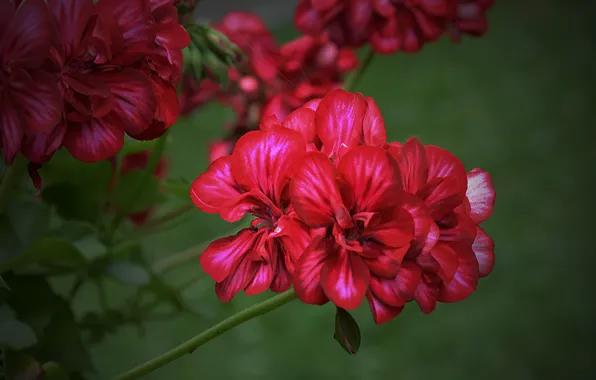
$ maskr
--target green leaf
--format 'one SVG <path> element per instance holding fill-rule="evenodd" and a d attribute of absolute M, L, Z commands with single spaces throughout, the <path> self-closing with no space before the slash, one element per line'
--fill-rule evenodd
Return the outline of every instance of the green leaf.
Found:
<path fill-rule="evenodd" d="M 59 182 L 45 186 L 41 194 L 44 201 L 55 206 L 57 213 L 63 218 L 69 220 L 79 220 L 91 223 L 95 223 L 99 216 L 101 201 L 97 196 L 74 184 L 70 183 Z"/>
<path fill-rule="evenodd" d="M 162 186 L 167 193 L 172 196 L 186 200 L 190 200 L 190 192 L 191 184 L 184 182 L 178 182 L 168 181 L 163 183 L 162 182 Z"/>
<path fill-rule="evenodd" d="M 143 286 L 149 284 L 151 280 L 151 276 L 145 268 L 138 264 L 132 262 L 120 261 L 113 261 L 108 264 L 106 271 L 112 277 L 126 284 L 137 286 Z"/>
<path fill-rule="evenodd" d="M 3 278 L 2 277 L 1 275 L 0 277 L 0 288 L 2 288 L 10 290 L 10 288 Z"/>
<path fill-rule="evenodd" d="M 152 293 L 159 299 L 164 300 L 168 302 L 179 311 L 183 310 L 185 308 L 181 300 L 180 300 L 178 291 L 169 286 L 158 277 L 156 276 L 152 276 L 150 284 L 144 288 L 148 291 Z"/>
<path fill-rule="evenodd" d="M 108 252 L 106 245 L 100 241 L 97 235 L 89 235 L 73 242 L 74 245 L 81 253 L 86 260 L 91 261 L 106 256 Z"/>
<path fill-rule="evenodd" d="M 29 244 L 37 240 L 47 232 L 50 220 L 50 208 L 46 205 L 38 201 L 28 200 L 14 200 L 7 205 L 6 212 L 15 232 L 19 238 L 21 242 L 25 245 Z"/>
<path fill-rule="evenodd" d="M 1 323 L 7 320 L 11 320 L 16 319 L 16 314 L 12 308 L 8 305 L 4 304 L 0 306 L 0 323 Z"/>
<path fill-rule="evenodd" d="M 23 244 L 19 238 L 11 223 L 9 219 L 6 215 L 0 215 L 0 266 L 3 264 L 12 260 L 19 255 L 19 254 L 24 248 Z"/>
<path fill-rule="evenodd" d="M 76 267 L 85 264 L 86 260 L 75 246 L 70 242 L 66 240 L 52 237 L 45 237 L 36 242 L 23 253 L 7 263 L 0 265 L 0 274 L 10 270 L 15 270 L 24 268 L 33 265 L 66 265 L 70 267 Z"/>
<path fill-rule="evenodd" d="M 42 368 L 44 372 L 44 380 L 70 380 L 70 378 L 66 372 L 56 363 L 52 361 L 43 364 Z"/>
<path fill-rule="evenodd" d="M 118 183 L 112 192 L 112 203 L 123 212 L 130 213 L 140 212 L 164 202 L 166 198 L 159 190 L 160 184 L 158 178 L 152 177 L 147 181 L 143 170 L 134 170 L 121 177 Z M 144 181 L 146 185 L 140 189 L 138 185 Z"/>
<path fill-rule="evenodd" d="M 85 163 L 72 158 L 67 152 L 61 151 L 52 157 L 52 160 L 46 164 L 40 169 L 40 173 L 44 181 L 49 184 L 58 183 L 68 183 L 85 190 L 89 194 L 98 195 L 106 193 L 112 173 L 112 169 L 110 163 L 106 160 L 93 163 Z"/>
<path fill-rule="evenodd" d="M 133 154 L 146 151 L 152 151 L 154 148 L 157 140 L 139 141 L 134 140 L 126 143 L 119 153 L 120 156 L 124 156 Z"/>
<path fill-rule="evenodd" d="M 338 307 L 336 308 L 335 325 L 335 331 L 334 338 L 346 352 L 352 355 L 356 355 L 361 343 L 361 336 L 360 329 L 356 321 L 347 310 Z"/>
<path fill-rule="evenodd" d="M 76 220 L 68 220 L 63 223 L 58 227 L 51 230 L 49 234 L 53 236 L 75 242 L 90 236 L 91 235 L 96 236 L 97 232 L 96 226 L 86 221 Z"/>
<path fill-rule="evenodd" d="M 0 346 L 18 350 L 33 346 L 37 343 L 37 338 L 32 328 L 26 324 L 16 319 L 11 319 L 0 322 Z"/>

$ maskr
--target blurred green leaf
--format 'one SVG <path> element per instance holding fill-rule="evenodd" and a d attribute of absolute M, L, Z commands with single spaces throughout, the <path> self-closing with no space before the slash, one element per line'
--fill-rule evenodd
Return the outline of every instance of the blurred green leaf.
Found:
<path fill-rule="evenodd" d="M 44 372 L 44 380 L 70 380 L 70 378 L 66 372 L 56 363 L 52 361 L 43 364 L 42 368 Z"/>
<path fill-rule="evenodd" d="M 52 159 L 40 169 L 40 173 L 43 179 L 48 185 L 56 183 L 68 183 L 85 190 L 85 192 L 94 196 L 106 193 L 112 173 L 112 169 L 110 163 L 106 160 L 94 163 L 84 163 L 73 158 L 66 152 L 57 152 Z"/>
<path fill-rule="evenodd" d="M 154 148 L 157 140 L 139 141 L 134 140 L 126 143 L 119 153 L 120 156 L 124 157 L 124 156 L 133 154 L 146 151 L 152 151 Z"/>
<path fill-rule="evenodd" d="M 37 380 L 42 378 L 42 372 L 40 364 L 35 359 L 30 356 L 25 354 L 21 351 L 6 351 L 6 362 L 7 378 L 14 380 Z"/>
<path fill-rule="evenodd" d="M 178 310 L 182 310 L 185 308 L 180 299 L 178 291 L 169 286 L 158 277 L 156 276 L 152 276 L 150 284 L 143 288 L 154 294 L 157 298 L 168 302 Z"/>
<path fill-rule="evenodd" d="M 22 243 L 12 225 L 7 215 L 0 215 L 0 266 L 5 263 L 15 258 L 24 248 Z"/>
<path fill-rule="evenodd" d="M 71 267 L 75 267 L 86 263 L 85 259 L 76 247 L 70 242 L 66 240 L 53 237 L 46 237 L 39 240 L 21 254 L 9 262 L 0 265 L 0 274 L 10 270 L 21 269 L 31 265 L 39 264 L 40 265 L 67 265 Z"/>
<path fill-rule="evenodd" d="M 334 338 L 346 352 L 352 355 L 356 355 L 361 343 L 361 336 L 360 329 L 357 322 L 347 310 L 339 307 L 336 308 L 335 325 L 335 331 Z"/>
<path fill-rule="evenodd" d="M 92 193 L 87 192 L 86 190 L 72 183 L 59 182 L 44 186 L 43 190 L 41 195 L 45 202 L 55 206 L 58 214 L 63 218 L 69 220 L 79 220 L 94 223 L 96 222 L 100 211 L 100 200 Z"/>
<path fill-rule="evenodd" d="M 107 266 L 106 270 L 107 274 L 124 283 L 136 286 L 143 286 L 149 284 L 151 280 L 151 276 L 147 270 L 142 266 L 133 262 L 119 261 L 112 261 Z"/>
<path fill-rule="evenodd" d="M 86 260 L 91 261 L 106 256 L 108 252 L 108 249 L 104 243 L 100 241 L 97 235 L 89 235 L 77 240 L 73 242 L 74 246 L 79 250 Z"/>
<path fill-rule="evenodd" d="M 4 321 L 9 320 L 16 319 L 16 314 L 12 308 L 7 304 L 2 304 L 4 305 L 0 305 L 0 323 Z"/>
<path fill-rule="evenodd" d="M 0 288 L 4 288 L 10 290 L 10 288 L 3 278 L 2 277 L 1 275 L 0 277 Z"/>
<path fill-rule="evenodd" d="M 83 239 L 91 235 L 97 234 L 97 230 L 95 225 L 85 221 L 79 220 L 68 220 L 63 223 L 57 228 L 51 230 L 49 234 L 53 236 L 75 242 L 79 240 Z"/>
<path fill-rule="evenodd" d="M 164 202 L 166 198 L 159 190 L 160 183 L 157 178 L 151 177 L 140 193 L 138 184 L 146 180 L 145 175 L 143 170 L 133 170 L 122 176 L 112 192 L 112 203 L 123 212 L 129 213 L 140 212 Z"/>
<path fill-rule="evenodd" d="M 162 183 L 162 187 L 165 189 L 168 194 L 181 199 L 189 200 L 190 196 L 190 190 L 191 184 L 184 182 L 165 181 L 167 182 Z"/>
<path fill-rule="evenodd" d="M 6 212 L 14 230 L 23 245 L 27 245 L 37 240 L 47 232 L 50 220 L 50 209 L 44 204 L 38 201 L 28 200 L 13 200 L 7 205 Z"/>
<path fill-rule="evenodd" d="M 37 343 L 37 338 L 32 328 L 23 322 L 15 319 L 7 319 L 9 320 L 0 321 L 0 346 L 7 347 L 13 349 L 18 350 L 33 346 Z"/>

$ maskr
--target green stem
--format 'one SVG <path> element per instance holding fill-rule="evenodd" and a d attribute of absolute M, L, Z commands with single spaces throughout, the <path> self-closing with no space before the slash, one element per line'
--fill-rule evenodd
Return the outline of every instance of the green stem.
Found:
<path fill-rule="evenodd" d="M 152 175 L 158 164 L 164 152 L 167 140 L 168 132 L 167 130 L 163 136 L 159 138 L 151 155 L 148 162 L 147 166 L 145 167 L 142 179 L 138 184 L 136 193 L 140 193 L 150 180 Z M 115 232 L 126 217 L 126 213 L 119 212 L 114 219 L 111 228 L 111 235 Z M 136 198 L 129 201 L 134 205 L 137 200 Z"/>
<path fill-rule="evenodd" d="M 254 305 L 224 320 L 169 351 L 132 369 L 115 377 L 113 380 L 127 380 L 136 379 L 148 374 L 157 369 L 187 354 L 189 354 L 199 347 L 220 335 L 249 320 L 269 312 L 282 306 L 296 298 L 295 293 L 291 290 L 270 298 L 260 303 Z"/>
<path fill-rule="evenodd" d="M 11 166 L 9 166 L 0 184 L 0 214 L 3 213 L 7 203 L 13 190 L 20 182 L 21 178 L 25 171 L 26 167 L 26 159 L 18 154 Z"/>
<path fill-rule="evenodd" d="M 345 81 L 344 88 L 347 91 L 354 91 L 358 84 L 364 72 L 367 70 L 375 55 L 374 51 L 370 47 L 366 54 L 362 62 L 358 67 L 356 71 Z"/>

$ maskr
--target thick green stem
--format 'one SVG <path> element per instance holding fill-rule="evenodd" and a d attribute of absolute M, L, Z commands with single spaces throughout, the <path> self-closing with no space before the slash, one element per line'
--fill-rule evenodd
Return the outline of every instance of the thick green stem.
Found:
<path fill-rule="evenodd" d="M 291 290 L 275 296 L 248 308 L 224 320 L 171 350 L 124 373 L 117 376 L 112 380 L 127 380 L 136 379 L 148 374 L 157 369 L 187 354 L 189 354 L 199 347 L 220 335 L 249 320 L 269 312 L 282 306 L 296 298 L 295 293 Z"/>
<path fill-rule="evenodd" d="M 0 214 L 2 214 L 7 204 L 11 194 L 14 189 L 19 183 L 25 171 L 26 167 L 26 162 L 24 157 L 18 155 L 15 159 L 11 166 L 9 166 L 0 184 Z"/>
<path fill-rule="evenodd" d="M 366 71 L 375 55 L 374 51 L 369 48 L 363 60 L 355 72 L 345 81 L 344 88 L 347 91 L 352 92 L 357 86 L 364 72 Z"/>

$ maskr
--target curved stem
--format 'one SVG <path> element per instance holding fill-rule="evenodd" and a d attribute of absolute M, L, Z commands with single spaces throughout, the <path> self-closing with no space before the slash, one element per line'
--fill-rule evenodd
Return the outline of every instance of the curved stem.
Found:
<path fill-rule="evenodd" d="M 2 214 L 6 205 L 15 186 L 19 184 L 21 177 L 24 172 L 25 166 L 25 158 L 18 155 L 10 167 L 9 165 L 0 185 L 0 214 Z"/>
<path fill-rule="evenodd" d="M 250 307 L 224 320 L 187 341 L 165 353 L 130 370 L 115 377 L 113 380 L 127 380 L 136 379 L 150 373 L 154 370 L 163 366 L 187 354 L 191 353 L 197 348 L 229 330 L 249 320 L 269 312 L 280 307 L 296 298 L 296 296 L 293 290 L 289 290 Z"/>
<path fill-rule="evenodd" d="M 375 55 L 374 51 L 370 47 L 366 54 L 362 62 L 354 73 L 345 81 L 344 88 L 345 90 L 350 92 L 354 91 L 360 80 L 364 72 L 366 71 Z"/>

